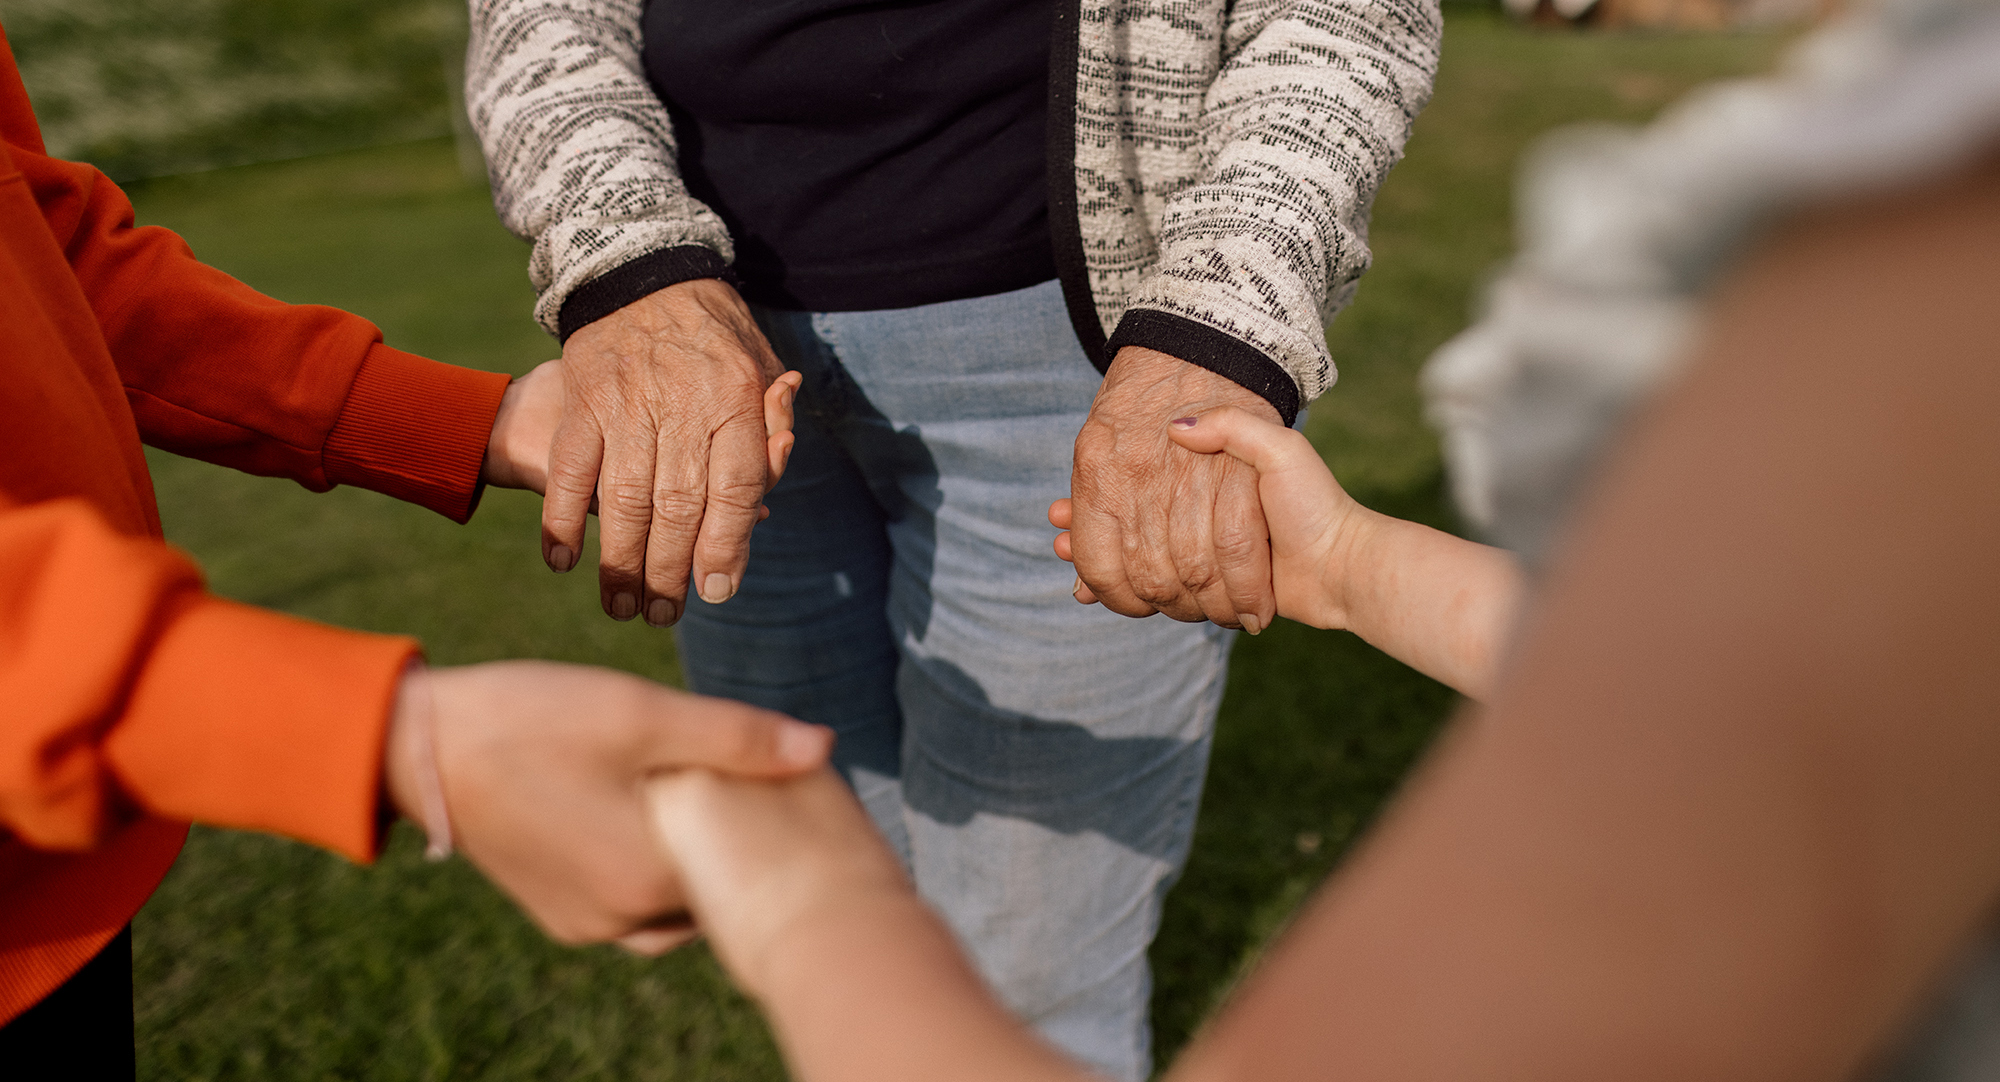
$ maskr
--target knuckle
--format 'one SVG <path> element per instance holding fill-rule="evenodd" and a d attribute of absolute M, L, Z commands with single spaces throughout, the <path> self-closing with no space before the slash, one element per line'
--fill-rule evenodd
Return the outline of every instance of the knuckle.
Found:
<path fill-rule="evenodd" d="M 655 507 L 655 495 L 651 486 L 623 479 L 607 479 L 600 484 L 598 491 L 601 513 L 608 515 L 639 516 L 650 513 Z"/>
<path fill-rule="evenodd" d="M 1135 597 L 1157 609 L 1170 605 L 1180 597 L 1183 591 L 1179 582 L 1149 571 L 1128 573 L 1128 586 Z"/>
<path fill-rule="evenodd" d="M 753 480 L 739 477 L 723 478 L 710 488 L 707 495 L 708 503 L 744 512 L 752 511 L 761 504 L 765 491 L 761 479 Z"/>
<path fill-rule="evenodd" d="M 1191 574 L 1184 574 L 1181 584 L 1181 590 L 1177 592 L 1177 598 L 1203 595 L 1220 587 L 1223 580 L 1218 570 L 1212 565 L 1205 565 Z"/>
<path fill-rule="evenodd" d="M 1217 562 L 1227 568 L 1239 568 L 1255 564 L 1264 544 L 1262 533 L 1241 522 L 1230 522 L 1223 525 L 1215 535 L 1214 545 Z"/>
<path fill-rule="evenodd" d="M 649 501 L 656 526 L 675 532 L 685 532 L 698 526 L 703 517 L 705 502 L 701 496 L 679 488 L 662 488 L 650 494 Z"/>
<path fill-rule="evenodd" d="M 552 445 L 549 461 L 549 471 L 552 479 L 560 478 L 563 482 L 586 481 L 594 479 L 596 463 L 596 452 L 594 448 L 579 441 L 556 442 Z"/>

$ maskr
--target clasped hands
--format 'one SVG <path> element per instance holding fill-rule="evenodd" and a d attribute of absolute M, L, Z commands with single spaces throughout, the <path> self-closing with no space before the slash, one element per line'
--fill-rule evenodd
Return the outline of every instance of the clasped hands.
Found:
<path fill-rule="evenodd" d="M 705 601 L 723 602 L 739 588 L 748 559 L 749 536 L 777 471 L 767 452 L 768 412 L 761 400 L 783 369 L 744 303 L 729 284 L 706 278 L 666 287 L 574 333 L 559 364 L 545 365 L 520 382 L 534 404 L 533 423 L 502 439 L 512 417 L 504 405 L 488 480 L 544 493 L 543 553 L 551 569 L 568 572 L 580 558 L 587 514 L 596 509 L 601 529 L 600 598 L 607 615 L 667 626 L 681 618 L 691 581 Z M 1127 346 L 1110 368 L 1077 443 L 1071 498 L 1057 502 L 1052 520 L 1068 533 L 1061 552 L 1078 566 L 1078 597 L 1135 617 L 1159 613 L 1259 631 L 1274 618 L 1267 535 L 1251 470 L 1226 456 L 1194 454 L 1169 442 L 1167 421 L 1227 405 L 1275 421 L 1271 404 L 1227 378 L 1156 351 Z"/>
<path fill-rule="evenodd" d="M 657 773 L 697 767 L 741 778 L 784 779 L 812 772 L 825 764 L 833 742 L 831 731 L 748 705 L 683 693 L 631 675 L 593 667 L 530 660 L 438 669 L 413 666 L 400 680 L 384 744 L 383 792 L 390 807 L 433 830 L 448 829 L 458 849 L 554 938 L 567 943 L 614 941 L 642 954 L 663 952 L 692 937 L 679 879 L 653 843 L 640 797 L 640 784 Z M 486 483 L 543 492 L 560 463 L 548 450 L 569 411 L 563 361 L 550 361 L 509 385 L 495 420 L 481 471 Z M 760 389 L 756 436 L 758 459 L 754 492 L 735 494 L 753 519 L 762 513 L 761 496 L 783 473 L 790 453 L 792 402 L 800 377 L 787 372 Z"/>

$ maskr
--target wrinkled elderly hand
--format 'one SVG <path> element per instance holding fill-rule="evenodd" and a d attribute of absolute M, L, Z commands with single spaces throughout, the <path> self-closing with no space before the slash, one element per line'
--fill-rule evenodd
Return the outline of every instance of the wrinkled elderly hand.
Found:
<path fill-rule="evenodd" d="M 1260 396 L 1227 378 L 1156 351 L 1126 346 L 1112 364 L 1077 441 L 1071 498 L 1051 506 L 1051 523 L 1068 532 L 1056 539 L 1057 553 L 1077 566 L 1079 601 L 1097 601 L 1126 616 L 1143 617 L 1159 611 L 1181 621 L 1207 620 L 1256 633 L 1269 625 L 1276 614 L 1267 530 L 1258 496 L 1255 470 L 1228 455 L 1201 455 L 1174 444 L 1168 434 L 1171 420 L 1231 404 L 1261 418 L 1278 421 L 1277 409 Z"/>
<path fill-rule="evenodd" d="M 684 610 L 691 575 L 705 601 L 721 602 L 737 592 L 747 561 L 749 536 L 773 479 L 767 463 L 762 398 L 783 369 L 734 288 L 719 280 L 705 279 L 670 285 L 572 334 L 563 351 L 564 399 L 549 462 L 543 517 L 543 556 L 553 570 L 567 571 L 578 561 L 593 497 L 601 518 L 600 600 L 607 614 L 621 620 L 642 614 L 655 627 L 673 624 Z"/>
<path fill-rule="evenodd" d="M 455 846 L 555 939 L 568 943 L 611 941 L 651 954 L 691 938 L 680 880 L 656 849 L 641 796 L 641 783 L 655 772 L 697 766 L 744 777 L 779 779 L 811 772 L 823 766 L 833 742 L 831 731 L 746 704 L 691 695 L 611 670 L 543 662 L 519 661 L 430 670 L 416 667 L 403 679 L 385 751 L 385 790 L 400 812 L 436 830 L 425 793 L 440 796 Z"/>

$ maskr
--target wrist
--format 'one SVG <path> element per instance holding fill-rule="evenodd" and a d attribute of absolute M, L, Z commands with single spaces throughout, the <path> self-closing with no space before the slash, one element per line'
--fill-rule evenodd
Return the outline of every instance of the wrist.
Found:
<path fill-rule="evenodd" d="M 385 742 L 384 787 L 391 804 L 399 814 L 421 825 L 429 838 L 426 854 L 431 860 L 442 860 L 452 852 L 453 842 L 450 816 L 444 795 L 436 742 L 436 704 L 430 672 L 421 660 L 412 659 L 400 680 Z"/>
<path fill-rule="evenodd" d="M 753 957 L 744 960 L 737 974 L 745 992 L 776 1013 L 783 1014 L 788 1003 L 800 996 L 813 997 L 823 993 L 825 973 L 890 962 L 890 957 L 920 956 L 934 952 L 932 929 L 941 930 L 936 917 L 904 882 L 851 883 L 813 892 L 812 902 L 772 931 Z"/>
<path fill-rule="evenodd" d="M 700 244 L 685 244 L 654 251 L 621 265 L 576 287 L 561 305 L 557 318 L 558 340 L 563 343 L 580 330 L 651 295 L 690 281 L 715 280 L 720 284 L 734 280 L 727 262 L 717 251 Z"/>
<path fill-rule="evenodd" d="M 1365 622 L 1368 592 L 1386 570 L 1383 556 L 1385 527 L 1396 521 L 1353 503 L 1337 521 L 1324 557 L 1320 562 L 1322 578 L 1323 623 L 1312 621 L 1316 626 L 1354 631 L 1358 616 Z"/>
<path fill-rule="evenodd" d="M 1092 408 L 1092 419 L 1102 424 L 1134 419 L 1151 426 L 1177 417 L 1203 413 L 1224 405 L 1235 406 L 1271 422 L 1282 419 L 1272 403 L 1232 380 L 1167 353 L 1143 346 L 1129 345 L 1118 350 Z"/>
<path fill-rule="evenodd" d="M 1288 427 L 1295 421 L 1303 404 L 1297 383 L 1285 367 L 1259 349 L 1223 331 L 1173 313 L 1150 309 L 1130 309 L 1122 316 L 1105 349 L 1115 359 L 1129 349 L 1141 348 L 1204 370 L 1239 387 L 1269 407 L 1276 420 Z"/>

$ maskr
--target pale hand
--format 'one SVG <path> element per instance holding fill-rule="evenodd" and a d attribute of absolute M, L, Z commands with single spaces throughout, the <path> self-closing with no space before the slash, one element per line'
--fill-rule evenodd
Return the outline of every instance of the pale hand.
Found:
<path fill-rule="evenodd" d="M 772 957 L 793 936 L 808 935 L 817 919 L 854 920 L 872 905 L 904 912 L 917 906 L 901 867 L 838 774 L 828 769 L 790 781 L 775 783 L 724 777 L 703 770 L 661 774 L 645 787 L 655 833 L 682 873 L 696 920 L 727 968 L 752 996 L 768 995 Z"/>
<path fill-rule="evenodd" d="M 518 661 L 431 670 L 415 667 L 404 677 L 386 743 L 385 788 L 392 804 L 408 818 L 424 821 L 423 736 L 427 735 L 456 847 L 554 938 L 565 943 L 616 941 L 639 952 L 658 952 L 691 938 L 681 882 L 655 846 L 640 793 L 643 780 L 660 771 L 697 767 L 757 778 L 790 778 L 822 767 L 832 746 L 832 732 L 745 704 L 691 695 L 611 670 L 546 662 Z"/>
<path fill-rule="evenodd" d="M 720 280 L 702 279 L 669 286 L 575 332 L 564 346 L 564 400 L 549 459 L 543 517 L 543 552 L 550 567 L 561 573 L 577 564 L 593 499 L 601 518 L 600 600 L 607 614 L 621 620 L 642 614 L 654 626 L 672 625 L 683 613 L 691 574 L 705 600 L 719 603 L 736 593 L 747 563 L 749 537 L 770 484 L 762 399 L 783 369 L 736 290 Z"/>
<path fill-rule="evenodd" d="M 1256 632 L 1268 627 L 1276 613 L 1266 528 L 1253 469 L 1225 455 L 1199 455 L 1174 444 L 1167 434 L 1170 420 L 1230 405 L 1276 422 L 1277 410 L 1265 399 L 1229 379 L 1157 351 L 1126 346 L 1112 363 L 1076 444 L 1071 498 L 1051 507 L 1051 522 L 1068 532 L 1057 539 L 1057 553 L 1077 566 L 1076 597 L 1137 618 L 1161 612 L 1181 621 L 1207 620 Z"/>

